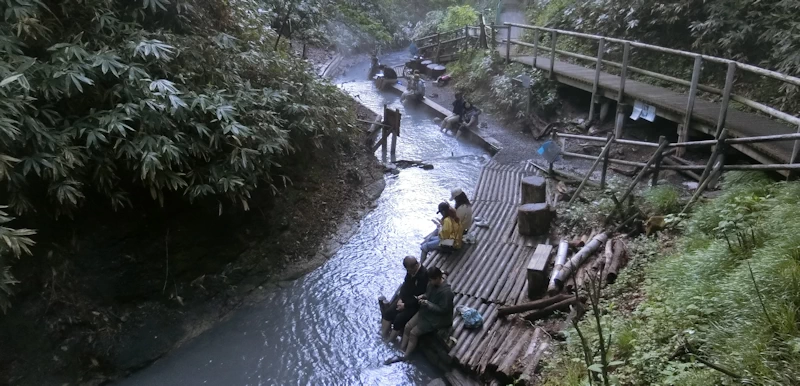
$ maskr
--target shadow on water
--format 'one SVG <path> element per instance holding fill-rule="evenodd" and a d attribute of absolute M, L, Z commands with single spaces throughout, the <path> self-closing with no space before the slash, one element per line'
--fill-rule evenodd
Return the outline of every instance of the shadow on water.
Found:
<path fill-rule="evenodd" d="M 404 274 L 400 259 L 407 254 L 418 255 L 420 240 L 432 230 L 437 203 L 449 198 L 449 189 L 463 186 L 469 193 L 476 184 L 481 165 L 489 158 L 480 148 L 440 132 L 427 113 L 421 110 L 403 108 L 396 96 L 375 91 L 365 77 L 368 64 L 353 67 L 337 81 L 345 91 L 358 96 L 364 104 L 376 111 L 382 111 L 383 104 L 400 109 L 403 115 L 397 158 L 427 161 L 435 166 L 433 170 L 410 168 L 388 177 L 386 189 L 377 202 L 377 207 L 362 220 L 355 235 L 324 265 L 303 277 L 271 292 L 264 301 L 237 311 L 230 319 L 217 325 L 156 363 L 119 383 L 123 385 L 423 385 L 440 374 L 422 359 L 388 366 L 381 365 L 384 359 L 398 354 L 397 350 L 381 341 L 378 333 L 379 319 L 376 297 L 393 293 Z M 402 61 L 403 55 L 395 54 L 388 59 Z"/>

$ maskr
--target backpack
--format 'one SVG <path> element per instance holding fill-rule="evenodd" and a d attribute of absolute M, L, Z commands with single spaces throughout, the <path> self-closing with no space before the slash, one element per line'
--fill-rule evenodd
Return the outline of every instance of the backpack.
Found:
<path fill-rule="evenodd" d="M 483 317 L 476 309 L 464 306 L 460 306 L 456 309 L 458 309 L 464 322 L 464 327 L 468 329 L 474 329 L 479 328 L 483 326 Z"/>

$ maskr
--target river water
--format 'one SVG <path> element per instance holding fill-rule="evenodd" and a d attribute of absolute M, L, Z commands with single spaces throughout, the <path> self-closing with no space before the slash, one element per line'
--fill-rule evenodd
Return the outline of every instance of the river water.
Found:
<path fill-rule="evenodd" d="M 336 83 L 376 112 L 382 112 L 384 104 L 403 113 L 397 159 L 425 161 L 434 165 L 433 171 L 411 168 L 387 177 L 387 185 L 374 210 L 364 217 L 356 234 L 325 264 L 307 275 L 274 290 L 262 302 L 240 309 L 228 320 L 220 323 L 147 368 L 122 381 L 119 385 L 424 385 L 441 374 L 419 355 L 413 362 L 384 366 L 382 360 L 398 354 L 398 350 L 382 342 L 378 334 L 380 316 L 377 311 L 377 296 L 393 294 L 404 274 L 400 259 L 407 254 L 418 256 L 420 240 L 434 228 L 430 220 L 435 217 L 438 203 L 448 198 L 450 189 L 460 186 L 470 193 L 476 184 L 481 165 L 488 160 L 488 155 L 478 147 L 440 132 L 425 110 L 401 106 L 398 96 L 388 93 L 378 93 L 365 78 L 368 62 L 349 69 Z M 394 54 L 382 59 L 387 63 L 403 62 L 405 54 Z"/>

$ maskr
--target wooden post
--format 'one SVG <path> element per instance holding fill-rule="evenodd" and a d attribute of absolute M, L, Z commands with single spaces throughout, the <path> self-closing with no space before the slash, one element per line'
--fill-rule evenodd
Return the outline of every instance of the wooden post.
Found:
<path fill-rule="evenodd" d="M 554 173 L 554 164 L 553 162 L 549 162 L 548 171 L 548 175 L 553 177 Z M 557 133 L 554 129 L 551 133 L 551 140 L 553 144 L 555 144 L 557 139 L 556 137 Z"/>
<path fill-rule="evenodd" d="M 678 136 L 677 142 L 688 142 L 688 127 L 683 124 L 679 124 L 677 128 Z M 675 156 L 681 157 L 685 154 L 686 148 L 681 146 L 676 148 Z"/>
<path fill-rule="evenodd" d="M 610 148 L 605 154 L 603 158 L 603 163 L 601 171 L 601 175 L 600 188 L 601 190 L 605 189 L 606 183 L 607 171 L 609 163 L 610 153 Z M 613 143 L 614 135 L 611 133 L 607 133 L 607 140 L 608 145 L 609 149 Z"/>
<path fill-rule="evenodd" d="M 507 30 L 506 51 L 506 64 L 510 64 L 510 57 L 511 37 L 511 26 L 507 24 L 506 23 Z"/>
<path fill-rule="evenodd" d="M 392 132 L 391 137 L 391 151 L 390 149 L 391 162 L 396 162 L 396 154 L 397 138 L 400 133 L 400 113 L 398 109 L 395 109 L 396 117 L 395 122 L 391 123 L 392 127 L 391 128 Z"/>
<path fill-rule="evenodd" d="M 687 137 L 690 129 L 690 124 L 692 117 L 699 81 L 701 71 L 702 59 L 701 55 L 697 55 L 694 60 L 694 64 L 691 83 L 688 98 L 687 105 L 682 130 L 687 133 Z M 682 156 L 686 148 L 680 147 L 675 155 Z M 680 132 L 678 142 L 684 142 L 687 138 L 680 138 Z"/>
<path fill-rule="evenodd" d="M 496 28 L 494 22 L 490 23 L 491 45 L 492 50 L 496 49 Z"/>
<path fill-rule="evenodd" d="M 623 128 L 625 117 L 623 104 L 625 91 L 625 86 L 628 69 L 630 53 L 630 43 L 626 41 L 623 45 L 623 57 L 620 78 L 620 86 L 617 101 L 617 116 L 615 124 L 615 137 L 621 139 L 623 134 Z"/>
<path fill-rule="evenodd" d="M 597 100 L 597 95 L 599 87 L 599 81 L 600 75 L 602 68 L 602 59 L 604 50 L 605 40 L 604 38 L 600 38 L 598 45 L 598 51 L 595 66 L 595 74 L 593 84 L 588 121 L 591 122 L 594 118 L 595 105 Z"/>
<path fill-rule="evenodd" d="M 302 53 L 301 58 L 303 59 L 307 59 L 307 47 L 306 43 L 303 43 L 302 49 Z"/>
<path fill-rule="evenodd" d="M 723 128 L 722 132 L 720 133 L 719 138 L 717 138 L 718 142 L 713 151 L 702 174 L 701 175 L 700 179 L 701 185 L 705 179 L 709 176 L 711 169 L 712 169 L 717 158 L 722 149 L 720 145 L 723 140 L 727 138 L 727 129 Z"/>
<path fill-rule="evenodd" d="M 800 140 L 795 140 L 794 142 L 792 154 L 790 160 L 789 159 L 789 164 L 794 164 L 800 151 Z M 787 173 L 787 180 L 788 180 L 793 177 L 794 172 L 793 170 L 788 170 Z M 799 124 L 797 131 L 797 133 L 800 133 L 800 126 Z"/>
<path fill-rule="evenodd" d="M 437 31 L 436 38 L 436 49 L 435 62 L 439 64 L 440 58 L 441 38 L 441 33 L 438 33 Z"/>
<path fill-rule="evenodd" d="M 480 27 L 479 36 L 479 41 L 480 47 L 484 49 L 488 49 L 487 39 L 485 28 L 485 24 L 484 19 L 482 14 L 478 14 L 479 24 L 479 29 Z"/>
<path fill-rule="evenodd" d="M 554 79 L 554 67 L 556 51 L 557 34 L 555 30 L 554 30 L 552 31 L 551 32 L 551 51 L 550 60 L 549 75 L 551 79 Z"/>
<path fill-rule="evenodd" d="M 736 62 L 729 62 L 728 64 L 726 76 L 726 82 L 723 91 L 720 112 L 718 118 L 716 130 L 715 134 L 715 138 L 719 138 L 720 135 L 725 125 L 731 92 L 733 86 L 735 73 L 737 66 Z"/>
<path fill-rule="evenodd" d="M 536 68 L 538 53 L 538 48 L 540 37 L 540 31 L 541 30 L 537 29 L 534 32 L 534 38 L 533 57 L 533 61 L 532 66 L 535 70 Z"/>
<path fill-rule="evenodd" d="M 651 186 L 657 186 L 658 180 L 661 164 L 663 157 L 663 148 L 659 147 L 660 150 L 657 150 L 656 157 L 654 164 L 653 174 L 651 182 Z M 664 136 L 659 136 L 659 143 L 668 142 Z"/>
<path fill-rule="evenodd" d="M 590 168 L 586 175 L 581 182 L 577 189 L 573 194 L 568 203 L 568 207 L 572 204 L 586 185 L 591 175 L 603 159 L 605 159 L 608 153 L 614 138 L 613 135 L 609 135 L 606 144 L 602 150 L 600 154 Z"/>
<path fill-rule="evenodd" d="M 544 294 L 547 288 L 548 278 L 545 273 L 553 247 L 552 245 L 538 244 L 527 266 L 528 299 L 535 299 Z"/>

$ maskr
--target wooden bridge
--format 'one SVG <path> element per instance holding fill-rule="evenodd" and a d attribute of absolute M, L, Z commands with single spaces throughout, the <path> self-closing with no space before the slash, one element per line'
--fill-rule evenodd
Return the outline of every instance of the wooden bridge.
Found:
<path fill-rule="evenodd" d="M 755 74 L 791 87 L 800 86 L 800 78 L 727 59 L 626 40 L 516 23 L 506 23 L 502 26 L 486 25 L 482 22 L 478 27 L 464 27 L 457 38 L 441 40 L 441 35 L 429 37 L 425 48 L 436 47 L 436 52 L 442 60 L 453 58 L 458 50 L 471 46 L 496 49 L 510 63 L 515 62 L 545 71 L 557 82 L 592 93 L 589 119 L 595 118 L 598 105 L 615 101 L 617 108 L 614 135 L 617 140 L 624 137 L 624 124 L 634 105 L 638 102 L 655 108 L 655 115 L 678 124 L 676 155 L 681 155 L 686 147 L 717 145 L 714 141 L 689 141 L 689 131 L 700 132 L 718 141 L 724 130 L 729 139 L 728 145 L 764 165 L 766 170 L 776 170 L 785 174 L 800 167 L 796 162 L 800 144 L 800 119 L 793 113 L 784 111 L 733 93 L 737 75 Z M 631 52 L 633 48 L 694 60 L 690 81 L 636 67 L 630 64 Z M 704 63 L 715 63 L 727 67 L 723 89 L 699 83 Z M 561 49 L 558 45 L 559 37 L 567 37 L 573 41 L 588 40 L 597 45 L 597 55 L 590 56 Z M 613 50 L 613 43 L 621 47 L 622 57 L 619 62 L 604 59 L 604 54 Z M 664 82 L 686 88 L 685 93 L 647 83 L 644 79 Z"/>

